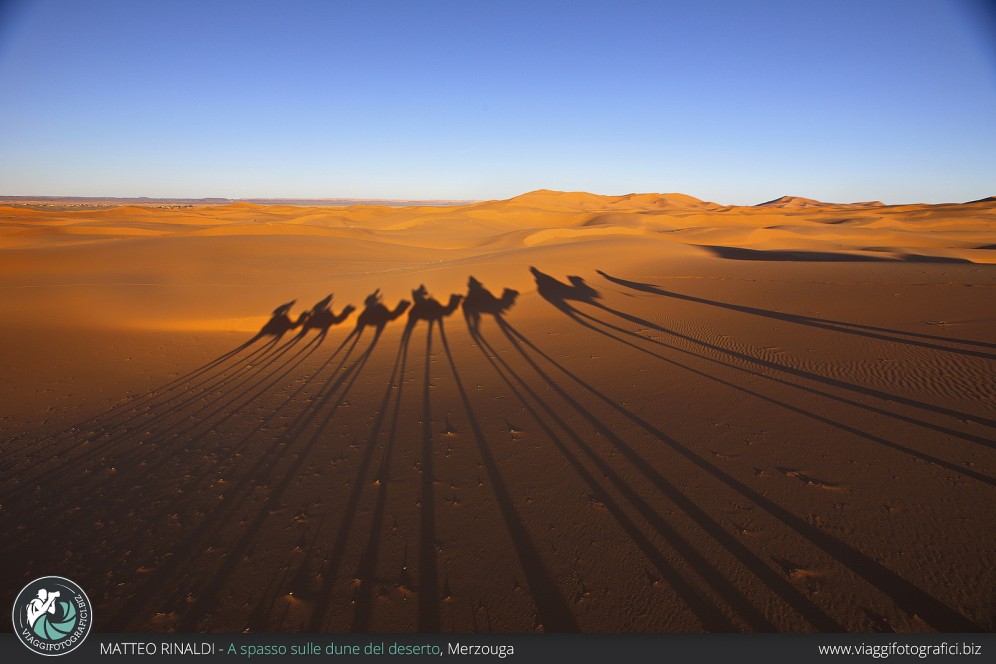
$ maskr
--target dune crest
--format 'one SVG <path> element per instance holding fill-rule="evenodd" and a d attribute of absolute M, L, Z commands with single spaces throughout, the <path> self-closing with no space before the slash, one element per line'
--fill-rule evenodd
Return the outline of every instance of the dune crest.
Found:
<path fill-rule="evenodd" d="M 884 202 L 874 201 L 847 203 L 829 203 L 802 197 L 786 195 L 757 205 L 754 207 L 764 208 L 802 209 L 807 208 L 871 208 L 884 206 Z"/>

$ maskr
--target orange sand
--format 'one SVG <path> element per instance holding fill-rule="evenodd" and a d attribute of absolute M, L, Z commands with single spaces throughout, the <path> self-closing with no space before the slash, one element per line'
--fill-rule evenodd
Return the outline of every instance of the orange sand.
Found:
<path fill-rule="evenodd" d="M 511 631 L 987 631 L 995 628 L 996 562 L 996 307 L 996 201 L 932 206 L 830 205 L 792 197 L 756 207 L 725 207 L 677 194 L 612 197 L 544 191 L 458 207 L 308 207 L 251 205 L 53 210 L 0 207 L 1 404 L 0 553 L 8 601 L 30 578 L 57 573 L 81 583 L 95 604 L 98 631 L 152 630 Z M 378 289 L 389 309 L 423 283 L 438 303 L 467 292 L 471 275 L 487 289 L 476 330 L 459 308 L 433 328 L 424 320 L 404 334 L 408 315 L 350 337 L 367 296 Z M 330 292 L 335 315 L 350 303 L 358 309 L 324 336 L 295 330 L 241 348 L 284 302 L 293 320 Z M 499 309 L 504 288 L 519 291 L 513 306 Z"/>

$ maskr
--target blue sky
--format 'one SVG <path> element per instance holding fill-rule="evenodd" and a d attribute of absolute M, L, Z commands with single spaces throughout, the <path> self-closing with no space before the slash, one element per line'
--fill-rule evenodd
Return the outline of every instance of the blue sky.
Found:
<path fill-rule="evenodd" d="M 270 197 L 503 198 L 541 187 L 608 194 L 678 191 L 721 203 L 754 204 L 786 193 L 835 201 L 935 202 L 968 200 L 996 194 L 996 16 L 983 1 L 931 0 L 554 2 L 497 0 L 358 2 L 64 1 L 0 2 L 0 194 L 183 197 Z"/>

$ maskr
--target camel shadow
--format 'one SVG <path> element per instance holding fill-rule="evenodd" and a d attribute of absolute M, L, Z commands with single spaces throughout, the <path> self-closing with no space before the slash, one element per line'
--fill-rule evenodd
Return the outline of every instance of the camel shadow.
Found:
<path fill-rule="evenodd" d="M 412 304 L 406 300 L 400 300 L 393 310 L 389 310 L 382 302 L 382 297 L 379 287 L 364 300 L 365 309 L 358 316 L 356 325 L 350 336 L 360 335 L 365 328 L 370 327 L 375 328 L 375 339 L 379 338 L 387 324 L 399 318 Z"/>
<path fill-rule="evenodd" d="M 569 283 L 564 283 L 534 267 L 530 267 L 530 272 L 533 274 L 539 295 L 558 308 L 565 311 L 574 307 L 568 302 L 576 302 L 593 304 L 602 297 L 599 292 L 590 286 L 579 276 L 567 276 Z"/>
<path fill-rule="evenodd" d="M 412 290 L 413 304 L 408 313 L 408 319 L 405 331 L 405 338 L 409 337 L 413 329 L 420 320 L 428 321 L 430 331 L 436 323 L 441 327 L 443 318 L 450 316 L 459 306 L 464 296 L 457 294 L 451 294 L 448 302 L 445 306 L 430 295 L 424 285 L 420 285 L 418 289 Z"/>
<path fill-rule="evenodd" d="M 472 335 L 477 334 L 480 328 L 481 317 L 484 313 L 499 320 L 516 302 L 519 292 L 513 289 L 505 288 L 500 298 L 491 293 L 479 280 L 471 276 L 468 281 L 468 292 L 463 301 L 462 312 Z"/>
<path fill-rule="evenodd" d="M 303 313 L 299 319 L 301 330 L 297 337 L 304 337 L 309 330 L 318 330 L 318 339 L 324 339 L 332 326 L 342 323 L 355 311 L 355 307 L 348 305 L 337 315 L 330 307 L 333 295 L 330 294 L 317 303 L 308 311 Z"/>
<path fill-rule="evenodd" d="M 298 317 L 296 321 L 292 321 L 288 315 L 291 308 L 296 303 L 296 299 L 283 304 L 273 310 L 271 317 L 263 326 L 257 334 L 243 345 L 243 348 L 248 346 L 265 337 L 274 337 L 274 343 L 290 331 L 295 329 L 301 326 L 307 317 L 307 312 L 302 312 Z"/>

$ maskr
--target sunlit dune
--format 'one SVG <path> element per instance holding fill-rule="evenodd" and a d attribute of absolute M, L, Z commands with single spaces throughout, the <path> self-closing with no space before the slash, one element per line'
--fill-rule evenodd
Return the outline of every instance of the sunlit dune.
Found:
<path fill-rule="evenodd" d="M 784 196 L 760 204 L 755 207 L 764 208 L 801 209 L 816 208 L 872 208 L 883 207 L 884 204 L 878 201 L 862 202 L 842 204 L 832 203 L 827 203 L 812 199 L 794 196 Z"/>
<path fill-rule="evenodd" d="M 996 352 L 996 199 L 941 205 L 835 204 L 788 196 L 756 206 L 729 206 L 676 193 L 612 196 L 540 190 L 510 199 L 445 206 L 143 205 L 62 209 L 24 204 L 0 206 L 1 448 L 0 457 L 0 558 L 64 574 L 88 589 L 103 631 L 875 631 L 989 631 L 993 624 Z M 8 564 L 10 597 L 28 580 Z"/>

